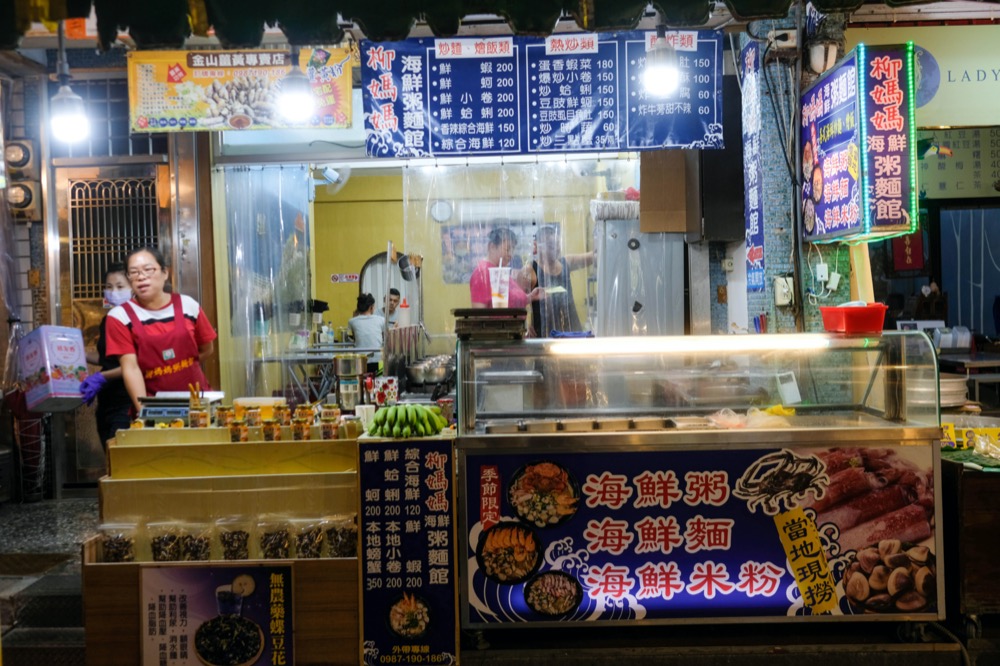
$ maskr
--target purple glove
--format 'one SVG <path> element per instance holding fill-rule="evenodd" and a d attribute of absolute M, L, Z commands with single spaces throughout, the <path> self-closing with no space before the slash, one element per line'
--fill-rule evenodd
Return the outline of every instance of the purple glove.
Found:
<path fill-rule="evenodd" d="M 96 372 L 83 380 L 80 386 L 80 391 L 86 404 L 91 405 L 101 390 L 106 385 L 107 381 L 101 372 Z"/>

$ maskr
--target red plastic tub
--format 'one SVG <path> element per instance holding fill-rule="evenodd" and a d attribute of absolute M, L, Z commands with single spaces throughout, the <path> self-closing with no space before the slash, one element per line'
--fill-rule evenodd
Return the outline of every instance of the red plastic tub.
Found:
<path fill-rule="evenodd" d="M 877 333 L 882 332 L 887 305 L 879 303 L 870 303 L 865 306 L 848 306 L 830 307 L 820 306 L 824 328 L 828 332 L 852 334 Z"/>

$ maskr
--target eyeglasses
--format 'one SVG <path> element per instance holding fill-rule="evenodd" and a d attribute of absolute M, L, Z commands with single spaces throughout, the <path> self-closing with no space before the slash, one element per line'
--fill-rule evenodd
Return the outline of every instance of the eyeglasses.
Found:
<path fill-rule="evenodd" d="M 159 271 L 159 267 L 150 265 L 139 269 L 132 269 L 128 270 L 127 275 L 131 280 L 142 276 L 151 276 Z"/>

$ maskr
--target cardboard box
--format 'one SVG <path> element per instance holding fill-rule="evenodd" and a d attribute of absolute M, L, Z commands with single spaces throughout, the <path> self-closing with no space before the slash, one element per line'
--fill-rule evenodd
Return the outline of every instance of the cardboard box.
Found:
<path fill-rule="evenodd" d="M 75 328 L 56 326 L 40 326 L 21 339 L 19 345 L 19 359 L 20 377 L 24 385 L 27 409 L 36 412 L 71 411 L 82 403 L 80 384 L 88 376 L 84 345 L 81 331 Z"/>
<path fill-rule="evenodd" d="M 640 152 L 640 231 L 644 233 L 662 232 L 685 233 L 688 228 L 688 169 L 684 154 L 691 151 L 676 149 Z"/>

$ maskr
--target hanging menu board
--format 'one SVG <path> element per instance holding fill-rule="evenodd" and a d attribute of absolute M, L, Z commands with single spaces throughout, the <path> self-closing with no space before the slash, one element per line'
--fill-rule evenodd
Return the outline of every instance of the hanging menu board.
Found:
<path fill-rule="evenodd" d="M 817 242 L 836 240 L 864 241 L 910 233 L 917 227 L 916 189 L 913 45 L 867 47 L 862 43 L 803 93 L 801 103 L 801 179 L 803 234 L 806 240 Z"/>
<path fill-rule="evenodd" d="M 935 199 L 984 198 L 1000 197 L 1000 127 L 919 131 L 918 137 L 927 144 L 919 162 L 920 198 Z"/>
<path fill-rule="evenodd" d="M 361 541 L 361 646 L 364 665 L 401 664 L 452 664 L 457 662 L 457 581 L 455 561 L 454 495 L 452 439 L 421 439 L 417 440 L 359 440 L 359 537 Z"/>
<path fill-rule="evenodd" d="M 667 148 L 722 148 L 722 32 L 713 31 L 681 31 L 668 33 L 667 39 L 679 54 L 681 85 L 670 97 L 654 98 L 640 86 L 647 54 L 655 42 L 655 32 L 636 32 L 556 35 L 547 38 L 495 37 L 408 40 L 400 42 L 362 42 L 361 53 L 367 151 L 373 157 L 422 157 L 493 154 L 539 154 L 549 152 L 645 150 Z"/>

